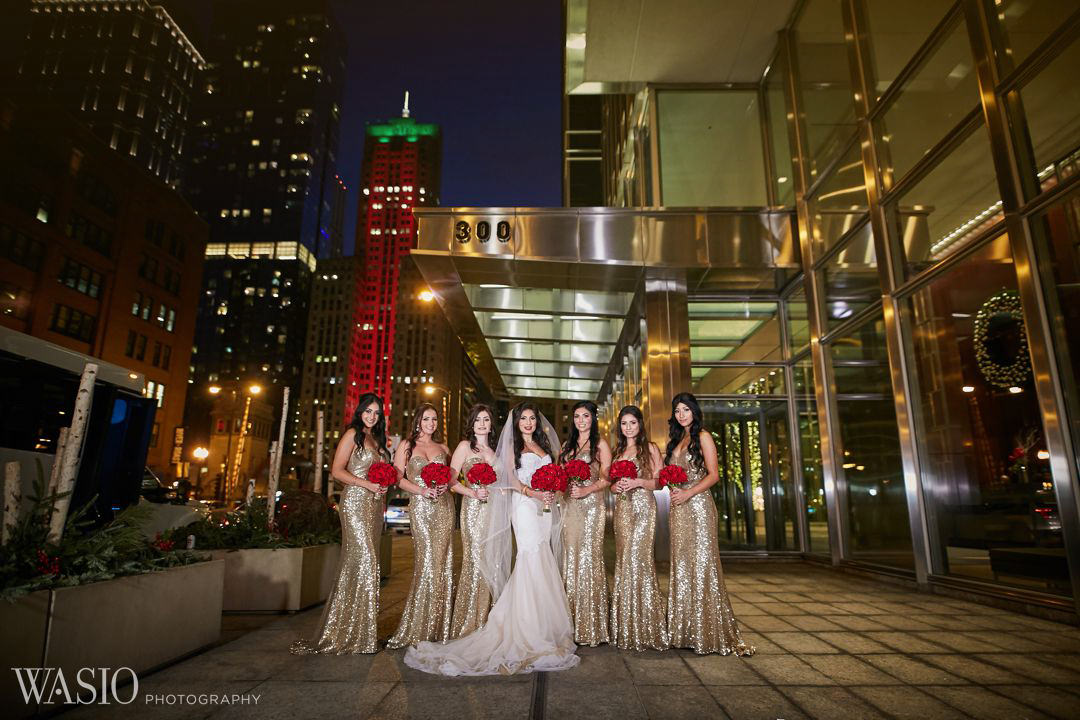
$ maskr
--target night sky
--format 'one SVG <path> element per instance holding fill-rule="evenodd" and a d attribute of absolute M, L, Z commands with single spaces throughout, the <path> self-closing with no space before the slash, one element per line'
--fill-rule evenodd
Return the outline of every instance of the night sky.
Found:
<path fill-rule="evenodd" d="M 383 0 L 340 0 L 337 9 L 349 46 L 338 168 L 349 190 L 345 235 L 347 252 L 351 252 L 355 231 L 364 123 L 400 115 L 405 89 L 409 89 L 412 118 L 441 125 L 443 137 L 441 206 L 561 206 L 561 78 L 562 68 L 561 3 L 554 0 Z"/>

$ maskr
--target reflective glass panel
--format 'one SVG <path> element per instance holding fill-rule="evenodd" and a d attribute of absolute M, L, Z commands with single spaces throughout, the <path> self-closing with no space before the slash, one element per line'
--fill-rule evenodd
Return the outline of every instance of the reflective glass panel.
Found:
<path fill-rule="evenodd" d="M 1080 41 L 1075 41 L 1057 57 L 1019 92 L 1028 132 L 1026 142 L 1032 150 L 1035 167 L 1026 170 L 1036 173 L 1042 189 L 1047 189 L 1076 173 L 1080 165 L 1080 85 L 1076 77 L 1076 69 L 1080 67 Z M 1020 106 L 1010 97 L 1013 115 L 1020 113 Z"/>
<path fill-rule="evenodd" d="M 1073 13 L 1080 8 L 1080 3 L 1075 0 L 994 0 L 994 16 L 999 23 L 1003 38 L 1003 46 L 998 59 L 1004 75 L 1008 74 L 1013 68 L 1021 63 L 1043 42 Z"/>
<path fill-rule="evenodd" d="M 1003 235 L 931 282 L 908 300 L 916 397 L 915 410 L 923 487 L 932 521 L 935 572 L 1071 594 L 1068 568 L 1039 407 L 1035 394 L 1008 237 Z"/>
<path fill-rule="evenodd" d="M 871 40 L 870 45 L 875 95 L 879 98 L 909 62 L 953 4 L 953 0 L 927 0 L 899 3 L 894 0 L 865 0 L 866 20 Z"/>
<path fill-rule="evenodd" d="M 701 374 L 695 376 L 694 393 L 698 395 L 725 395 L 729 394 L 752 395 L 785 395 L 784 375 L 781 367 L 755 366 L 740 366 L 736 367 L 692 368 Z"/>
<path fill-rule="evenodd" d="M 846 336 L 830 341 L 829 348 L 835 375 L 837 418 L 840 434 L 837 450 L 841 467 L 838 471 L 845 480 L 847 512 L 846 527 L 849 551 L 852 559 L 899 567 L 910 568 L 913 564 L 910 530 L 900 451 L 897 421 L 891 386 L 888 380 L 888 363 L 883 321 L 880 317 L 861 326 Z"/>
<path fill-rule="evenodd" d="M 797 291 L 792 293 L 786 301 L 787 329 L 790 355 L 795 355 L 808 346 L 810 339 L 810 334 L 808 316 L 808 308 L 804 290 L 801 288 Z"/>
<path fill-rule="evenodd" d="M 913 275 L 958 250 L 1002 218 L 1000 198 L 986 130 L 980 126 L 916 184 L 888 205 L 888 214 L 895 234 L 901 240 L 907 274 Z"/>
<path fill-rule="evenodd" d="M 825 287 L 826 315 L 825 321 L 827 330 L 840 324 L 881 299 L 880 281 L 878 276 L 876 255 L 869 223 L 865 223 L 848 238 L 841 249 L 827 260 L 822 268 Z"/>
<path fill-rule="evenodd" d="M 715 362 L 722 360 L 744 362 L 779 361 L 781 357 L 778 311 L 778 302 L 723 302 L 689 301 L 688 308 L 692 363 Z"/>
<path fill-rule="evenodd" d="M 843 149 L 855 132 L 854 102 L 840 3 L 835 0 L 808 0 L 795 23 L 795 50 L 808 146 L 810 184 Z"/>
<path fill-rule="evenodd" d="M 878 145 L 878 157 L 882 167 L 882 180 L 885 192 L 910 170 L 969 113 L 978 105 L 979 99 L 973 59 L 962 16 L 957 15 L 944 39 L 924 61 L 875 123 L 875 134 Z"/>
<path fill-rule="evenodd" d="M 841 162 L 830 171 L 830 176 L 814 191 L 813 204 L 813 255 L 815 259 L 819 258 L 864 217 L 868 209 L 868 198 L 865 186 L 865 176 L 859 146 L 854 143 L 846 152 Z"/>
<path fill-rule="evenodd" d="M 763 140 L 757 91 L 659 91 L 657 95 L 662 204 L 669 207 L 730 206 L 762 206 L 767 204 Z"/>
<path fill-rule="evenodd" d="M 771 148 L 772 164 L 770 181 L 772 184 L 776 205 L 794 206 L 794 182 L 792 172 L 792 153 L 789 135 L 789 114 L 784 93 L 784 79 L 786 75 L 786 64 L 779 60 L 769 70 L 765 79 L 765 91 Z"/>
<path fill-rule="evenodd" d="M 822 467 L 819 423 L 816 400 L 814 396 L 814 385 L 811 361 L 808 357 L 793 363 L 793 388 L 798 416 L 799 445 L 802 465 L 801 472 L 809 537 L 809 552 L 829 554 L 828 524 Z"/>
<path fill-rule="evenodd" d="M 790 464 L 790 442 L 786 400 L 724 401 L 703 399 L 704 426 L 710 431 L 717 446 L 720 481 L 710 489 L 718 511 L 718 533 L 721 549 L 739 549 L 799 550 L 796 532 L 794 497 Z"/>

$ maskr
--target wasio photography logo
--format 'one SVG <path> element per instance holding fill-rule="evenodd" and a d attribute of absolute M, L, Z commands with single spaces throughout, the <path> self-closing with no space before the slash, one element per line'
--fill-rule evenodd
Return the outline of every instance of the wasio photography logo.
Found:
<path fill-rule="evenodd" d="M 62 669 L 50 667 L 22 667 L 10 669 L 16 674 L 25 705 L 87 705 L 94 704 L 109 705 L 113 704 L 126 705 L 133 703 L 139 697 L 139 678 L 132 668 L 81 668 L 72 676 L 66 675 Z M 220 693 L 146 693 L 143 704 L 150 705 L 257 705 L 261 695 Z"/>

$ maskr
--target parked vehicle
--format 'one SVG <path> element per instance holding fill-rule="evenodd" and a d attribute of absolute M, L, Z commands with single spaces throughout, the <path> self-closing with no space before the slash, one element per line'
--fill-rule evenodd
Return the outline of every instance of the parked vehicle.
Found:
<path fill-rule="evenodd" d="M 404 533 L 409 532 L 411 527 L 408 506 L 409 500 L 407 496 L 389 497 L 384 514 L 385 523 L 387 528 L 399 533 Z"/>

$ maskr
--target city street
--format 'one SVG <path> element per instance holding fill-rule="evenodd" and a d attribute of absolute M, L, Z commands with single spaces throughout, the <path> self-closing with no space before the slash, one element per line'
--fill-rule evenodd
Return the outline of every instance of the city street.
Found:
<path fill-rule="evenodd" d="M 349 657 L 291 656 L 287 648 L 294 639 L 310 635 L 320 622 L 321 606 L 292 616 L 226 616 L 224 626 L 231 641 L 140 679 L 139 700 L 125 708 L 83 708 L 65 717 L 213 718 L 620 718 L 918 718 L 1071 718 L 1080 713 L 1080 629 L 979 604 L 924 593 L 806 563 L 732 562 L 726 567 L 728 586 L 747 641 L 757 646 L 758 654 L 750 659 L 696 655 L 688 651 L 630 653 L 608 647 L 580 648 L 582 663 L 573 670 L 555 674 L 451 679 L 419 673 L 403 665 L 404 650 Z M 395 536 L 392 580 L 383 591 L 379 627 L 382 641 L 394 632 L 411 576 L 411 538 Z M 257 706 L 145 705 L 146 696 L 212 694 L 257 694 Z"/>

